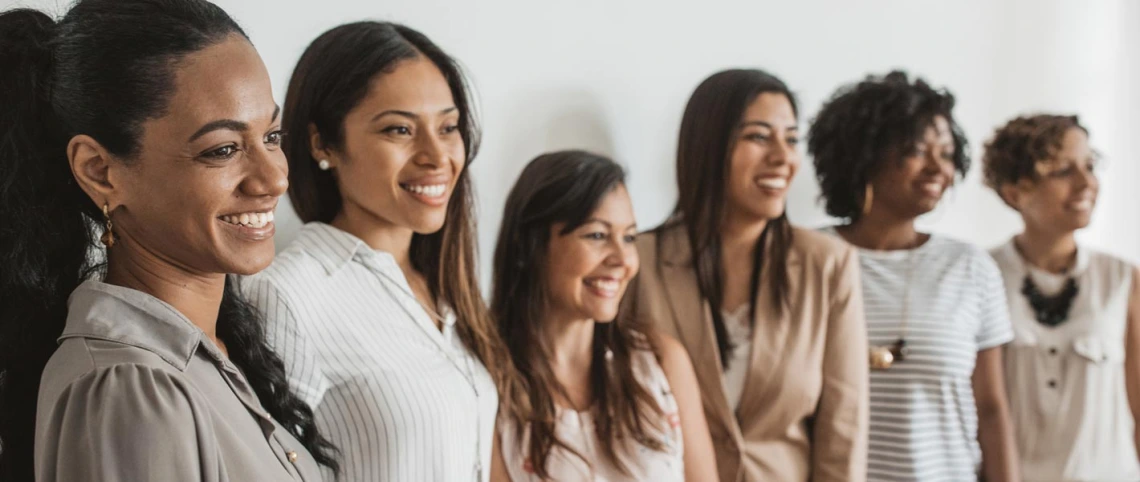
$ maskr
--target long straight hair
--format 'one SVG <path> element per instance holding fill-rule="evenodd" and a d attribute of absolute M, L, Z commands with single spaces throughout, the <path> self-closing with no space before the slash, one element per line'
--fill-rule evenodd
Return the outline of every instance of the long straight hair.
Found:
<path fill-rule="evenodd" d="M 553 450 L 558 447 L 582 458 L 556 435 L 557 413 L 555 395 L 568 397 L 564 387 L 558 382 L 551 366 L 552 350 L 545 342 L 543 321 L 548 313 L 549 301 L 545 279 L 552 225 L 566 223 L 557 235 L 566 235 L 586 222 L 606 195 L 625 183 L 624 169 L 608 158 L 581 151 L 560 151 L 539 156 L 527 165 L 508 196 L 494 257 L 492 309 L 516 366 L 520 367 L 526 388 L 513 405 L 516 409 L 503 414 L 514 423 L 517 439 L 522 443 L 526 429 L 530 430 L 529 444 L 519 448 L 528 456 L 536 474 L 543 479 L 551 478 L 546 465 Z M 653 345 L 649 327 L 635 317 L 619 315 L 615 321 L 595 323 L 589 380 L 595 397 L 594 404 L 595 428 L 603 456 L 625 473 L 629 471 L 618 455 L 617 446 L 627 437 L 653 450 L 664 450 L 664 443 L 653 428 L 661 426 L 662 411 L 651 394 L 634 376 L 632 357 L 635 350 L 657 351 Z"/>
<path fill-rule="evenodd" d="M 742 117 L 747 108 L 761 93 L 776 93 L 786 96 L 798 117 L 795 97 L 783 82 L 771 74 L 755 69 L 734 69 L 719 72 L 705 79 L 696 89 L 689 100 L 683 115 L 679 136 L 676 163 L 676 170 L 679 199 L 669 219 L 655 230 L 659 233 L 680 226 L 685 230 L 701 298 L 710 305 L 714 330 L 723 368 L 727 363 L 734 348 L 730 342 L 721 309 L 724 277 L 721 249 L 721 230 L 725 217 L 726 190 L 732 151 Z M 788 291 L 786 260 L 792 240 L 792 229 L 785 213 L 777 218 L 768 221 L 754 249 L 754 260 L 750 277 L 750 295 L 749 322 L 753 323 L 764 263 L 770 263 L 773 284 L 767 291 L 777 309 L 783 309 Z M 658 251 L 662 246 L 662 236 L 657 236 Z"/>
<path fill-rule="evenodd" d="M 100 211 L 74 180 L 65 151 L 72 136 L 88 134 L 114 155 L 130 163 L 137 158 L 143 121 L 162 115 L 173 92 L 177 60 L 234 36 L 246 36 L 223 10 L 204 0 L 79 0 L 59 22 L 33 9 L 0 13 L 0 104 L 8 115 L 0 116 L 0 299 L 0 476 L 1 481 L 33 480 L 33 454 L 38 393 L 41 376 L 66 322 L 68 297 L 82 281 L 100 275 L 103 267 L 93 259 L 102 219 Z M 235 287 L 227 280 L 217 319 L 217 335 L 229 349 L 231 361 L 240 368 L 266 411 L 302 443 L 318 462 L 336 470 L 335 450 L 317 431 L 311 410 L 289 390 L 283 364 L 267 344 L 259 315 L 237 295 Z"/>
<path fill-rule="evenodd" d="M 338 26 L 322 34 L 308 46 L 295 68 L 288 87 L 283 113 L 286 130 L 293 134 L 287 137 L 283 148 L 289 161 L 290 201 L 303 222 L 331 222 L 343 207 L 343 200 L 332 171 L 319 170 L 311 152 L 310 128 L 315 128 L 326 148 L 343 148 L 344 122 L 348 113 L 364 99 L 374 78 L 392 71 L 401 60 L 427 58 L 443 73 L 459 113 L 458 127 L 466 152 L 465 164 L 447 207 L 446 220 L 441 230 L 434 233 L 413 235 L 410 248 L 411 264 L 424 275 L 433 297 L 447 304 L 457 315 L 456 329 L 460 338 L 490 372 L 505 403 L 513 400 L 508 394 L 517 389 L 517 376 L 504 343 L 499 337 L 479 288 L 476 260 L 476 231 L 473 188 L 469 172 L 478 151 L 479 130 L 466 79 L 459 64 L 423 34 L 406 26 L 387 22 L 365 21 Z"/>

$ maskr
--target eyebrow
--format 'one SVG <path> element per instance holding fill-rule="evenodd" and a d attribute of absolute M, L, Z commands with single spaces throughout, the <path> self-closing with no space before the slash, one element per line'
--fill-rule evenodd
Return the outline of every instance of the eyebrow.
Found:
<path fill-rule="evenodd" d="M 765 121 L 755 120 L 750 121 L 746 121 L 741 123 L 740 127 L 743 128 L 751 126 L 757 126 L 764 127 L 770 129 L 776 129 L 773 125 Z M 798 125 L 792 124 L 785 129 L 789 130 L 798 130 Z"/>
<path fill-rule="evenodd" d="M 188 138 L 188 142 L 192 142 L 209 133 L 218 130 L 227 130 L 239 132 L 247 131 L 250 127 L 248 123 L 232 119 L 220 119 L 208 123 L 204 125 Z M 280 113 L 281 109 L 279 105 L 275 105 L 275 109 L 271 118 L 271 122 L 276 121 Z"/>
<path fill-rule="evenodd" d="M 594 223 L 604 224 L 608 229 L 613 229 L 613 224 L 607 221 L 597 218 L 589 218 L 583 222 L 583 225 Z M 636 229 L 636 223 L 626 228 L 627 230 L 632 229 Z"/>
<path fill-rule="evenodd" d="M 370 120 L 371 123 L 387 115 L 396 115 L 408 118 L 413 120 L 417 120 L 421 117 L 417 114 L 409 111 L 399 110 L 385 110 L 374 115 Z M 438 113 L 441 115 L 445 115 L 459 110 L 456 106 L 443 109 Z"/>

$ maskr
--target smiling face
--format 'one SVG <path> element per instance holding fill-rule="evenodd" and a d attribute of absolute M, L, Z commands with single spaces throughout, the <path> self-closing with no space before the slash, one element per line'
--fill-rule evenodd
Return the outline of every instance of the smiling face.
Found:
<path fill-rule="evenodd" d="M 349 112 L 344 121 L 344 144 L 342 149 L 315 149 L 314 158 L 329 160 L 336 177 L 346 212 L 352 211 L 385 226 L 409 229 L 416 233 L 429 234 L 441 229 L 446 219 L 447 207 L 464 167 L 466 151 L 459 128 L 460 115 L 447 82 L 437 65 L 421 56 L 399 62 L 393 71 L 380 73 L 372 81 L 367 95 Z"/>
<path fill-rule="evenodd" d="M 788 188 L 799 167 L 800 157 L 796 149 L 799 139 L 796 115 L 791 103 L 785 95 L 777 93 L 762 93 L 756 97 L 744 112 L 733 143 L 726 185 L 726 195 L 729 216 L 759 221 L 775 219 L 784 213 Z"/>
<path fill-rule="evenodd" d="M 1036 164 L 1037 180 L 1024 179 L 1015 186 L 1007 186 L 1002 193 L 1021 214 L 1028 229 L 1049 232 L 1072 232 L 1089 225 L 1099 190 L 1099 181 L 1095 173 L 1097 161 L 1094 153 L 1088 143 L 1088 135 L 1080 128 L 1074 127 L 1067 130 L 1063 136 L 1060 148 L 1051 159 L 1038 160 Z"/>
<path fill-rule="evenodd" d="M 551 305 L 551 315 L 557 319 L 589 319 L 601 322 L 611 321 L 616 317 L 621 300 L 629 281 L 637 274 L 639 267 L 638 255 L 634 243 L 637 230 L 630 198 L 624 186 L 618 185 L 603 198 L 594 212 L 585 223 L 568 233 L 562 233 L 566 223 L 558 223 L 551 227 L 551 235 L 546 254 L 545 280 Z"/>
<path fill-rule="evenodd" d="M 95 203 L 111 205 L 115 233 L 119 240 L 111 253 L 143 252 L 190 272 L 252 274 L 268 266 L 274 255 L 272 214 L 278 199 L 287 189 L 287 165 L 280 147 L 281 137 L 279 111 L 273 99 L 269 76 L 259 56 L 246 39 L 234 34 L 221 42 L 181 58 L 174 68 L 174 89 L 162 116 L 142 122 L 138 153 L 124 162 L 99 163 L 81 155 L 73 155 L 73 170 Z M 68 149 L 73 153 L 91 152 L 90 143 L 74 139 Z"/>
<path fill-rule="evenodd" d="M 912 219 L 933 211 L 937 206 L 946 190 L 953 184 L 955 169 L 954 163 L 955 143 L 949 123 L 945 117 L 935 116 L 931 124 L 924 129 L 921 136 L 913 145 L 901 146 L 901 160 L 884 163 L 883 168 L 872 180 L 873 196 L 872 209 L 885 209 L 902 218 Z"/>

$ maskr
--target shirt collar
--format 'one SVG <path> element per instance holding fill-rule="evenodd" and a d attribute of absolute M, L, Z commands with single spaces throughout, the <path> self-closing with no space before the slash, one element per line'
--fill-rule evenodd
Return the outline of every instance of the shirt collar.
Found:
<path fill-rule="evenodd" d="M 205 334 L 187 318 L 170 305 L 148 294 L 132 289 L 92 280 L 88 280 L 81 284 L 69 297 L 67 323 L 58 341 L 75 337 L 100 339 L 129 345 L 149 351 L 181 370 L 185 369 L 199 347 L 203 347 L 216 361 L 225 365 L 229 363 L 218 348 L 211 343 L 203 343 Z"/>
<path fill-rule="evenodd" d="M 321 222 L 312 222 L 304 225 L 298 234 L 295 242 L 308 254 L 314 258 L 325 269 L 327 274 L 332 274 L 351 261 L 358 251 L 367 248 L 367 244 L 356 236 Z"/>

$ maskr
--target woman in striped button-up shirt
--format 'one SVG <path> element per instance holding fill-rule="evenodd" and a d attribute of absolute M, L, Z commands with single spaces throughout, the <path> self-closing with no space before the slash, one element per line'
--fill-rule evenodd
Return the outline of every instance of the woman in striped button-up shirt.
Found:
<path fill-rule="evenodd" d="M 245 294 L 268 315 L 270 339 L 285 360 L 290 380 L 315 412 L 317 423 L 342 451 L 342 479 L 350 481 L 445 481 L 486 480 L 499 398 L 495 387 L 512 387 L 507 351 L 496 335 L 476 282 L 471 182 L 466 170 L 475 152 L 477 132 L 464 79 L 456 63 L 422 34 L 398 24 L 362 21 L 337 27 L 320 36 L 304 52 L 290 82 L 283 114 L 291 136 L 284 145 L 290 164 L 290 200 L 305 225 L 296 241 L 265 272 L 242 283 Z"/>

